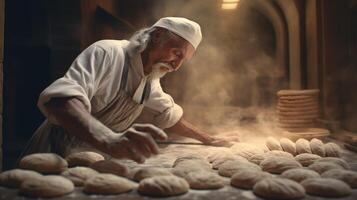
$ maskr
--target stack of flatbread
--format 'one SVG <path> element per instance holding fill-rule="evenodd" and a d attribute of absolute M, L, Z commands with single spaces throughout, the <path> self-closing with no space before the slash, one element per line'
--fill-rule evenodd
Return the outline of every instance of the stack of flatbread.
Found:
<path fill-rule="evenodd" d="M 316 127 L 316 121 L 319 115 L 319 108 L 318 99 L 319 89 L 312 89 L 310 90 L 281 90 L 277 92 L 278 97 L 278 101 L 277 110 L 279 121 L 279 126 L 284 129 L 293 132 L 299 132 L 307 129 L 308 128 Z"/>

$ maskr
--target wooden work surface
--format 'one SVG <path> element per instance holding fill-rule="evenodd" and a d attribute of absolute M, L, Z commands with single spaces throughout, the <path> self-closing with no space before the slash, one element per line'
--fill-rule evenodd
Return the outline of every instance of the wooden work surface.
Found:
<path fill-rule="evenodd" d="M 86 199 L 107 199 L 126 200 L 149 199 L 164 199 L 197 200 L 207 200 L 205 199 L 224 200 L 228 199 L 231 200 L 237 199 L 242 200 L 256 200 L 263 199 L 254 195 L 252 191 L 250 190 L 237 189 L 229 185 L 229 178 L 225 178 L 226 182 L 226 186 L 218 190 L 190 190 L 188 193 L 178 196 L 162 198 L 157 198 L 142 196 L 135 190 L 131 191 L 132 192 L 118 195 L 105 196 L 99 195 L 88 195 L 82 192 L 79 186 L 74 192 L 68 195 L 57 198 L 51 198 L 54 199 L 58 199 L 62 200 L 73 199 L 79 200 Z M 157 166 L 169 168 L 178 155 L 191 154 L 196 153 L 206 155 L 211 151 L 218 150 L 220 147 L 212 147 L 200 145 L 175 144 L 165 145 L 161 144 L 161 154 L 155 157 L 148 159 L 143 165 L 139 165 L 133 162 L 129 161 L 126 162 L 133 171 L 138 167 L 150 167 Z M 17 190 L 0 187 L 0 199 L 8 200 L 12 199 L 19 200 L 23 200 L 32 199 L 18 195 Z M 351 166 L 352 170 L 357 171 L 357 154 L 344 149 L 343 156 L 342 158 L 346 160 Z M 325 198 L 307 195 L 304 199 L 307 200 L 319 200 L 323 199 L 336 200 L 357 200 L 357 189 L 354 189 L 352 195 L 344 198 Z"/>

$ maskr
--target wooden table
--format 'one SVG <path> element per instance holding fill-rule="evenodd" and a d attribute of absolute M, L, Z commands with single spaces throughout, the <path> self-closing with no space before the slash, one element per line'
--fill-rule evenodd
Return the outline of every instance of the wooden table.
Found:
<path fill-rule="evenodd" d="M 124 194 L 107 196 L 97 195 L 88 195 L 82 192 L 82 188 L 77 188 L 73 193 L 60 197 L 52 199 L 68 200 L 69 199 L 81 200 L 86 199 L 107 199 L 126 200 L 149 199 L 166 199 L 193 200 L 205 200 L 209 199 L 218 200 L 239 200 L 256 200 L 263 199 L 254 195 L 251 190 L 244 190 L 235 188 L 229 185 L 229 178 L 225 178 L 227 184 L 225 187 L 218 190 L 191 190 L 187 193 L 183 195 L 164 198 L 159 198 L 147 197 L 139 195 L 136 190 Z M 142 166 L 130 161 L 125 161 L 130 168 L 134 169 L 138 167 L 157 167 L 157 166 L 169 168 L 178 155 L 197 153 L 205 155 L 210 151 L 217 150 L 217 147 L 211 147 L 200 145 L 191 145 L 172 144 L 168 145 L 161 145 L 162 147 L 160 155 L 149 159 Z M 32 199 L 18 195 L 17 190 L 0 187 L 0 199 L 8 200 L 12 199 L 17 200 L 23 200 Z M 357 171 L 357 154 L 345 149 L 344 148 L 343 157 L 351 166 L 353 171 Z M 304 199 L 307 200 L 319 200 L 323 199 L 334 200 L 357 200 L 357 189 L 354 189 L 351 196 L 343 198 L 325 198 L 307 195 Z"/>

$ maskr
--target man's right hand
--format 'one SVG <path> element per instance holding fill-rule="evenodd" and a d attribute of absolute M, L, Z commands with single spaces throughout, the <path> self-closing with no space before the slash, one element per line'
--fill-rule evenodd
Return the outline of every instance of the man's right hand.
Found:
<path fill-rule="evenodd" d="M 127 130 L 121 134 L 113 134 L 106 142 L 105 152 L 112 156 L 116 158 L 126 158 L 131 159 L 139 163 L 142 163 L 148 158 L 159 153 L 159 149 L 157 144 L 154 140 L 166 140 L 167 136 L 165 132 L 161 129 L 153 125 L 149 124 L 135 124 Z"/>

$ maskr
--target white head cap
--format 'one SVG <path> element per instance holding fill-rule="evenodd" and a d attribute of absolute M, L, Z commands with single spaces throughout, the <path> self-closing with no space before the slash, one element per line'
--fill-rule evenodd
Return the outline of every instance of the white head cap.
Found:
<path fill-rule="evenodd" d="M 191 44 L 192 44 L 196 50 L 198 46 L 202 39 L 202 35 L 200 25 L 197 23 L 188 19 L 179 17 L 164 17 L 166 18 L 162 18 L 155 23 L 152 27 L 161 27 L 166 29 L 180 36 L 186 40 Z"/>

